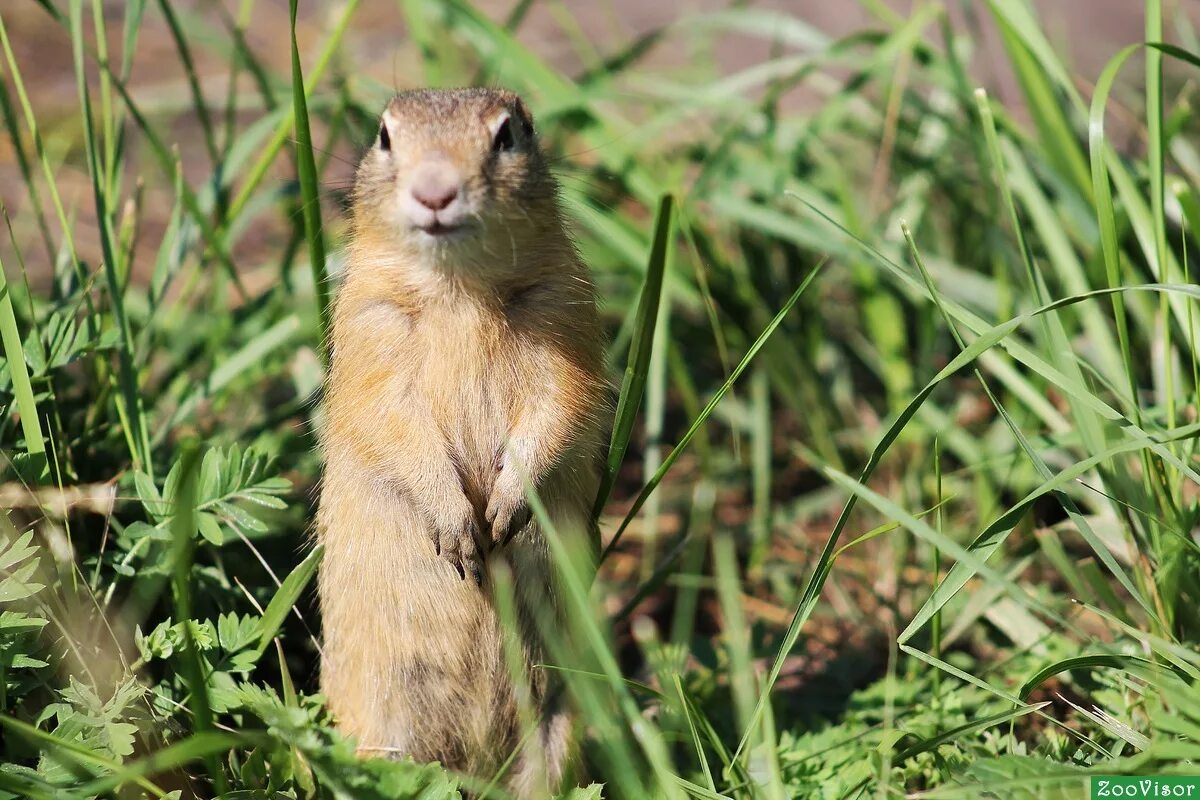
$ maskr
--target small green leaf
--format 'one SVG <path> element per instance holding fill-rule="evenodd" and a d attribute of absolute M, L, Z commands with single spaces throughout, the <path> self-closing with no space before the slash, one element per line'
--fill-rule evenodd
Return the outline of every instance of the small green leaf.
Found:
<path fill-rule="evenodd" d="M 206 541 L 216 546 L 220 546 L 224 544 L 225 540 L 225 535 L 217 518 L 211 514 L 204 512 L 197 512 L 196 517 L 197 527 L 200 534 Z"/>
<path fill-rule="evenodd" d="M 262 656 L 269 644 L 281 628 L 285 618 L 313 577 L 323 554 L 323 545 L 318 545 L 309 554 L 284 580 L 262 615 L 262 629 L 256 651 L 256 660 Z"/>
<path fill-rule="evenodd" d="M 217 496 L 221 488 L 221 473 L 222 461 L 220 449 L 214 447 L 208 450 L 205 454 L 202 461 L 197 489 L 197 499 L 201 503 Z"/>
<path fill-rule="evenodd" d="M 133 477 L 135 490 L 146 511 L 156 520 L 164 518 L 167 514 L 166 505 L 153 480 L 144 472 L 140 470 L 133 470 Z"/>

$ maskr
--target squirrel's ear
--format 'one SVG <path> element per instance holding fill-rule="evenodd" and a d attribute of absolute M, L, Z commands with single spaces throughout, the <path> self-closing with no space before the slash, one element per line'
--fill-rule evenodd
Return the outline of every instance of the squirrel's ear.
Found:
<path fill-rule="evenodd" d="M 383 113 L 377 138 L 377 144 L 380 150 L 387 152 L 391 151 L 391 147 L 396 120 L 389 107 Z"/>
<path fill-rule="evenodd" d="M 527 137 L 531 137 L 534 132 L 534 128 L 531 114 L 525 104 L 519 97 L 515 99 L 514 110 L 518 125 L 522 133 Z"/>
<path fill-rule="evenodd" d="M 492 123 L 492 152 L 506 152 L 515 149 L 517 145 L 517 140 L 513 130 L 513 123 L 509 111 L 502 111 Z"/>

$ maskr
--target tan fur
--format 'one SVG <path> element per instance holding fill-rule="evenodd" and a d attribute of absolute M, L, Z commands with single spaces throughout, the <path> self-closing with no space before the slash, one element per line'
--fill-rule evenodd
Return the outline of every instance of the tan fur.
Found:
<path fill-rule="evenodd" d="M 527 474 L 562 536 L 588 536 L 605 423 L 601 337 L 590 280 L 563 226 L 555 187 L 519 97 L 496 89 L 401 93 L 382 117 L 391 149 L 375 144 L 359 166 L 344 281 L 337 298 L 332 333 L 332 360 L 326 391 L 325 469 L 317 528 L 326 550 L 319 580 L 324 632 L 322 687 L 341 729 L 356 738 L 362 753 L 412 757 L 490 778 L 523 738 L 504 642 L 516 643 L 539 729 L 519 755 L 506 783 L 520 797 L 543 797 L 563 779 L 574 727 L 564 708 L 548 707 L 554 694 L 544 671 L 529 669 L 543 654 L 534 619 L 559 618 L 548 548 L 536 523 L 525 524 L 501 545 L 505 527 L 526 517 L 522 474 Z M 409 189 L 414 168 L 434 157 L 461 172 L 472 228 L 454 241 L 433 241 L 408 224 L 395 198 Z M 511 566 L 521 620 L 520 630 L 503 630 L 493 605 L 489 566 L 500 558 Z M 512 152 L 492 152 L 496 121 L 507 112 L 520 135 Z"/>

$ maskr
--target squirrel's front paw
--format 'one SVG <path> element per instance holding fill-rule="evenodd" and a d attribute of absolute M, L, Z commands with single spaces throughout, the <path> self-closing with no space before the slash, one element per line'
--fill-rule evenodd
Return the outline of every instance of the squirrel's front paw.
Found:
<path fill-rule="evenodd" d="M 530 519 L 531 513 L 519 477 L 507 469 L 501 471 L 496 480 L 485 514 L 485 522 L 489 528 L 491 542 L 497 545 L 504 545 L 526 526 Z"/>
<path fill-rule="evenodd" d="M 483 577 L 480 546 L 481 536 L 476 517 L 473 510 L 455 520 L 436 526 L 432 533 L 436 553 L 451 564 L 464 580 L 469 574 L 477 585 L 481 585 Z"/>

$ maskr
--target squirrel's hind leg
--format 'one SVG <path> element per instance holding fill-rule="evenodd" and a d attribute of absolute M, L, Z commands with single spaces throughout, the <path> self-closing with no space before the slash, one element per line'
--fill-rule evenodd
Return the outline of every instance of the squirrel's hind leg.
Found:
<path fill-rule="evenodd" d="M 574 715 L 559 703 L 557 708 L 549 710 L 519 755 L 507 784 L 511 793 L 521 800 L 535 800 L 552 796 L 563 788 L 575 766 L 577 740 Z"/>

